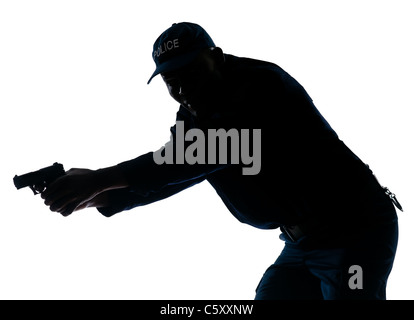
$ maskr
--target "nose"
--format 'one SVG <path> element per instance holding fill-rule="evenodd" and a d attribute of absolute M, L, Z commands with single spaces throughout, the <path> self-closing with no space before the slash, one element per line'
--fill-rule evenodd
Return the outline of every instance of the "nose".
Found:
<path fill-rule="evenodd" d="M 178 89 L 178 92 L 179 96 L 187 96 L 193 94 L 194 91 L 196 87 L 196 84 L 189 79 L 180 79 L 180 81 L 177 85 Z"/>

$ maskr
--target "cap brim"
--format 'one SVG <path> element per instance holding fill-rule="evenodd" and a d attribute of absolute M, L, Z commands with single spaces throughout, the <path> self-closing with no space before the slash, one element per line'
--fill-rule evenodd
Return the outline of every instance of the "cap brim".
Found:
<path fill-rule="evenodd" d="M 200 51 L 201 50 L 197 50 L 179 56 L 165 62 L 159 65 L 154 72 L 148 81 L 147 84 L 149 84 L 154 77 L 161 73 L 174 71 L 179 69 L 191 63 L 196 58 Z"/>

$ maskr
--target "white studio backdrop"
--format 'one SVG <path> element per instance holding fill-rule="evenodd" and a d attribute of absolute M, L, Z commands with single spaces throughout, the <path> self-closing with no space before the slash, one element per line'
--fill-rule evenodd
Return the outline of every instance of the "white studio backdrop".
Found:
<path fill-rule="evenodd" d="M 134 158 L 147 151 L 156 150 L 169 139 L 169 128 L 173 124 L 178 105 L 169 96 L 159 76 L 148 87 L 146 83 L 155 67 L 151 55 L 154 40 L 174 22 L 189 21 L 202 25 L 226 53 L 275 62 L 297 79 L 308 91 L 318 108 L 349 147 L 371 166 L 382 183 L 396 193 L 405 210 L 400 215 L 400 244 L 388 287 L 388 299 L 412 299 L 414 282 L 412 253 L 413 233 L 413 176 L 412 127 L 414 56 L 412 33 L 414 26 L 410 1 L 245 1 L 239 0 L 202 2 L 192 1 L 16 1 L 0 1 L 0 126 L 2 154 L 0 188 L 2 200 L 0 215 L 0 299 L 251 299 L 264 270 L 275 261 L 284 244 L 278 239 L 279 231 L 263 231 L 239 223 L 227 210 L 212 188 L 205 182 L 166 200 L 106 218 L 93 209 L 77 212 L 66 218 L 52 212 L 28 189 L 16 191 L 12 182 L 12 177 L 59 162 L 67 169 L 74 167 L 97 169 Z M 257 112 L 271 113 L 257 105 Z"/>

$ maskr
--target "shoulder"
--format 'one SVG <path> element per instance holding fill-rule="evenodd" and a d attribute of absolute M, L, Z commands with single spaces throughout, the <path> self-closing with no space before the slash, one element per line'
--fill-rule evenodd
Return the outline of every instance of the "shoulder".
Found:
<path fill-rule="evenodd" d="M 278 97 L 278 99 L 282 98 L 296 82 L 290 75 L 279 66 L 274 63 L 250 58 L 238 57 L 226 54 L 224 72 L 228 88 L 234 93 L 238 95 L 241 99 L 248 100 L 252 98 L 257 102 L 259 98 L 267 100 L 271 97 Z"/>
<path fill-rule="evenodd" d="M 240 87 L 248 86 L 251 88 L 256 88 L 261 91 L 264 89 L 267 90 L 270 88 L 284 90 L 290 87 L 298 85 L 298 82 L 288 73 L 278 65 L 276 63 L 244 57 L 239 57 L 225 53 L 225 63 L 224 72 L 228 81 L 236 84 Z"/>
<path fill-rule="evenodd" d="M 239 76 L 243 74 L 250 75 L 268 75 L 281 76 L 287 73 L 280 67 L 274 63 L 255 59 L 243 57 L 239 57 L 229 54 L 225 54 L 225 72 L 228 74 L 235 74 Z"/>

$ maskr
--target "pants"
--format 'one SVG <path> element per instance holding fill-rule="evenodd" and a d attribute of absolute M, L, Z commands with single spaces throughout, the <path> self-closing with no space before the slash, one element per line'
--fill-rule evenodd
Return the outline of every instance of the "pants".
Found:
<path fill-rule="evenodd" d="M 340 246 L 332 248 L 321 248 L 305 249 L 301 246 L 301 242 L 306 241 L 306 236 L 295 242 L 281 236 L 285 242 L 285 246 L 275 263 L 266 270 L 256 290 L 255 300 L 302 299 L 300 300 L 315 299 L 335 300 L 340 299 L 359 299 L 386 300 L 386 285 L 388 277 L 391 271 L 396 251 L 398 239 L 398 220 L 393 206 L 392 210 L 388 213 L 389 219 L 372 225 L 358 233 L 357 242 L 354 237 L 349 245 Z"/>

